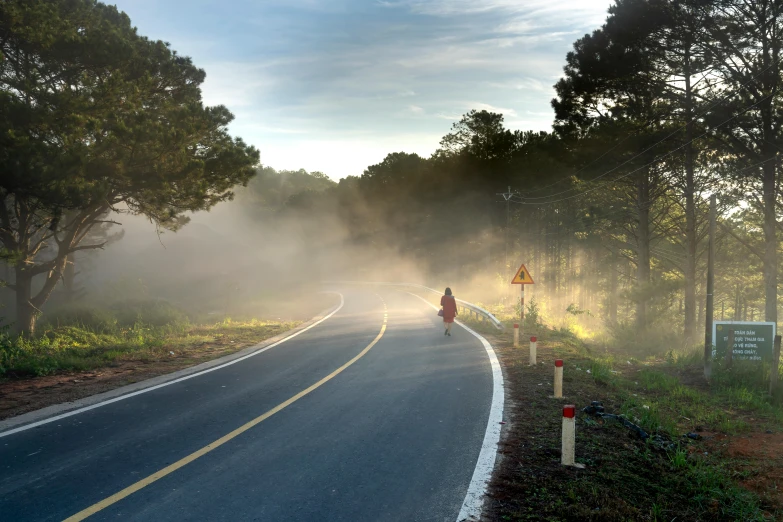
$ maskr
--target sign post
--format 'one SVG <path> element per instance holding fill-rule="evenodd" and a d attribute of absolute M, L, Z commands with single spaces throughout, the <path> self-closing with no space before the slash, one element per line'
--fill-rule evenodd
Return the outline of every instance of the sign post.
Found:
<path fill-rule="evenodd" d="M 524 309 L 525 305 L 524 301 L 525 295 L 525 285 L 534 284 L 529 272 L 526 268 L 524 264 L 522 264 L 511 281 L 511 284 L 516 284 L 520 285 L 521 289 L 520 312 L 520 330 L 524 330 Z"/>
<path fill-rule="evenodd" d="M 774 396 L 778 383 L 781 349 L 781 336 L 776 334 L 774 342 L 773 355 L 770 377 L 770 391 L 769 389 L 770 396 Z"/>
<path fill-rule="evenodd" d="M 715 248 L 716 218 L 716 194 L 711 194 L 710 199 L 709 240 L 708 247 L 708 264 L 706 294 L 705 340 L 704 353 L 704 375 L 707 381 L 711 380 L 712 362 L 710 355 L 715 343 L 714 334 L 710 327 L 714 328 L 713 324 L 714 314 L 714 270 Z"/>

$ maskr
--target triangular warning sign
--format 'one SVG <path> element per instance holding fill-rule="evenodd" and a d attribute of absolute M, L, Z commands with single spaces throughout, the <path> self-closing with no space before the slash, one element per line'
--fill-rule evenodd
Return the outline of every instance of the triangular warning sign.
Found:
<path fill-rule="evenodd" d="M 514 277 L 511 282 L 511 284 L 534 284 L 533 280 L 525 266 L 522 264 Z"/>

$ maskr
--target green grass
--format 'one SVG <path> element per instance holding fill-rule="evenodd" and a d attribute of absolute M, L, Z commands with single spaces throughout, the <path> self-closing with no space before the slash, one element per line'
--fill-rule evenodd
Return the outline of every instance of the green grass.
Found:
<path fill-rule="evenodd" d="M 598 384 L 607 386 L 615 383 L 615 375 L 613 372 L 612 364 L 611 360 L 603 359 L 589 359 L 589 368 L 590 374 L 595 382 Z"/>
<path fill-rule="evenodd" d="M 730 477 L 733 473 L 723 463 L 708 459 L 697 459 L 688 465 L 687 474 L 691 487 L 692 501 L 704 511 L 714 513 L 724 520 L 753 521 L 759 521 L 770 520 L 764 516 L 757 497 L 752 493 L 738 486 Z"/>
<path fill-rule="evenodd" d="M 703 426 L 729 434 L 746 433 L 751 427 L 746 420 L 737 417 L 737 411 L 759 414 L 763 421 L 779 426 L 783 424 L 783 376 L 778 380 L 781 384 L 774 397 L 768 395 L 769 374 L 772 370 L 768 363 L 761 365 L 744 361 L 735 361 L 729 369 L 723 361 L 714 361 L 709 394 L 684 385 L 673 373 L 689 371 L 700 374 L 703 358 L 703 347 L 684 346 L 677 336 L 661 329 L 640 337 L 632 324 L 619 324 L 604 335 L 595 335 L 590 343 L 578 335 L 578 329 L 567 327 L 552 328 L 542 324 L 538 304 L 532 301 L 526 308 L 525 333 L 534 333 L 554 347 L 556 356 L 571 359 L 582 358 L 581 367 L 590 370 L 589 374 L 595 383 L 625 391 L 630 398 L 640 390 L 662 397 L 648 399 L 649 405 L 673 420 L 660 422 L 670 428 L 675 425 L 682 429 Z M 509 334 L 520 309 L 484 304 L 484 308 L 494 312 L 504 323 Z M 626 369 L 628 362 L 633 367 L 643 366 L 636 375 L 621 377 L 616 371 Z M 492 327 L 469 319 L 466 324 L 488 333 L 498 333 Z"/>
<path fill-rule="evenodd" d="M 11 377 L 40 376 L 65 371 L 80 371 L 91 370 L 129 360 L 148 362 L 168 357 L 172 353 L 187 356 L 210 344 L 224 345 L 226 350 L 260 341 L 294 327 L 297 322 L 262 321 L 255 319 L 244 321 L 224 320 L 218 323 L 191 324 L 185 315 L 167 305 L 155 305 L 134 310 L 135 306 L 117 311 L 76 310 L 65 316 L 58 316 L 56 321 L 42 322 L 43 333 L 31 339 L 10 335 L 7 329 L 0 333 L 0 376 Z"/>
<path fill-rule="evenodd" d="M 689 465 L 687 451 L 681 448 L 677 448 L 676 450 L 669 452 L 668 457 L 670 461 L 673 468 L 678 470 L 687 468 Z"/>

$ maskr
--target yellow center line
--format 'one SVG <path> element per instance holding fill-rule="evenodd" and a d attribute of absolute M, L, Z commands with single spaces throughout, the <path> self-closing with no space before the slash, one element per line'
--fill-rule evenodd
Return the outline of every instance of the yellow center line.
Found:
<path fill-rule="evenodd" d="M 355 363 L 373 348 L 379 341 L 385 333 L 387 325 L 386 305 L 384 301 L 385 313 L 383 323 L 380 331 L 373 341 L 356 356 L 324 378 L 280 404 L 215 441 L 172 464 L 160 470 L 93 505 L 67 518 L 64 522 L 74 522 L 81 521 L 138 491 L 194 461 L 200 457 L 214 450 L 282 410 L 321 386 Z"/>

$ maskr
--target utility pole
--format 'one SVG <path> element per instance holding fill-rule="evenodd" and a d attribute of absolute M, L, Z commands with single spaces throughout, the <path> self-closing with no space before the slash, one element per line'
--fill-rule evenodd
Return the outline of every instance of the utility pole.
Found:
<path fill-rule="evenodd" d="M 503 277 L 507 278 L 508 273 L 504 271 L 508 270 L 508 233 L 510 221 L 510 199 L 516 194 L 512 191 L 509 185 L 507 192 L 496 194 L 502 196 L 503 196 L 506 202 L 507 212 L 507 218 L 505 230 L 505 249 L 504 270 Z"/>
<path fill-rule="evenodd" d="M 714 297 L 714 271 L 715 249 L 716 215 L 716 196 L 714 193 L 710 198 L 708 263 L 706 297 L 705 343 L 704 350 L 704 375 L 708 381 L 711 377 L 712 355 L 713 344 L 712 332 Z"/>

